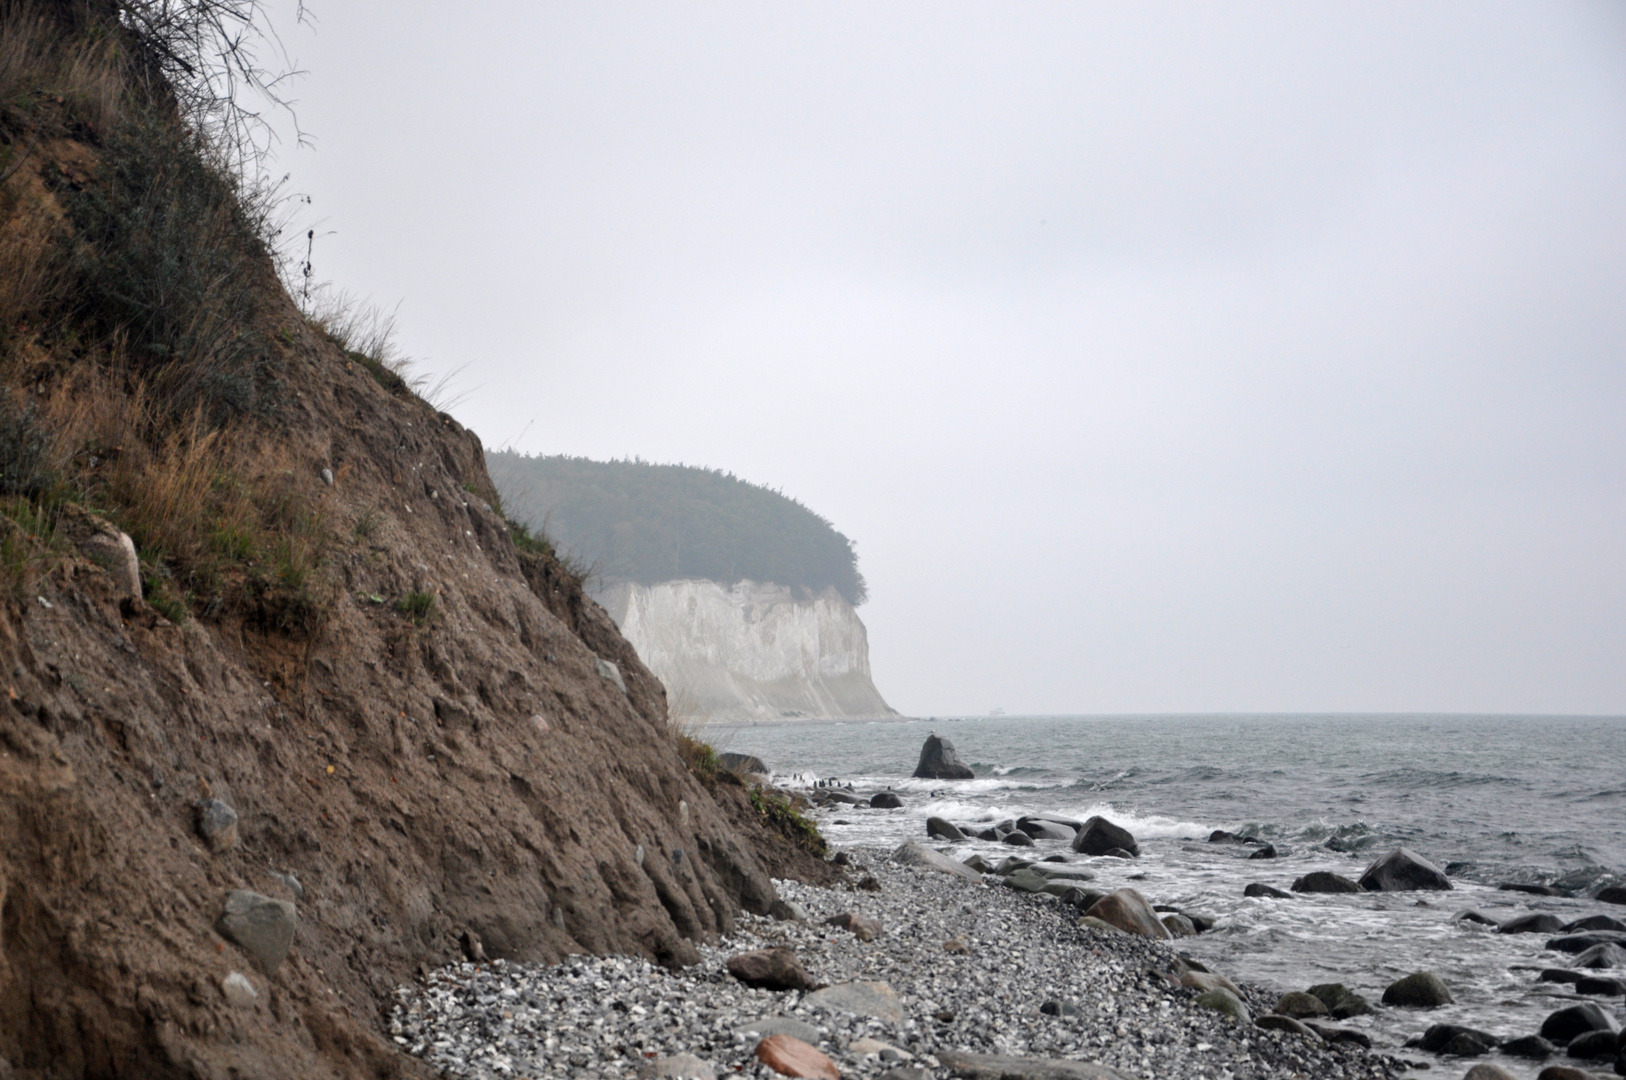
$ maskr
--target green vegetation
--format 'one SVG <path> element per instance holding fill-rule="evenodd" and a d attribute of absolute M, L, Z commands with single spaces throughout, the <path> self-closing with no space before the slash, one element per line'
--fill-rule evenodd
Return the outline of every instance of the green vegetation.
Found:
<path fill-rule="evenodd" d="M 827 853 L 827 844 L 815 824 L 801 814 L 786 796 L 766 791 L 759 785 L 754 785 L 750 790 L 750 799 L 753 807 L 761 817 L 803 849 L 822 859 Z"/>
<path fill-rule="evenodd" d="M 598 462 L 564 456 L 528 457 L 509 452 L 491 452 L 486 463 L 512 518 L 544 526 L 555 544 L 574 559 L 589 562 L 602 577 L 651 584 L 689 577 L 730 583 L 751 579 L 820 592 L 831 586 L 856 607 L 868 597 L 852 543 L 823 518 L 791 498 L 717 470 L 631 461 Z"/>
<path fill-rule="evenodd" d="M 409 617 L 415 624 L 423 625 L 432 614 L 437 600 L 433 593 L 422 591 L 411 591 L 396 603 L 397 610 Z"/>

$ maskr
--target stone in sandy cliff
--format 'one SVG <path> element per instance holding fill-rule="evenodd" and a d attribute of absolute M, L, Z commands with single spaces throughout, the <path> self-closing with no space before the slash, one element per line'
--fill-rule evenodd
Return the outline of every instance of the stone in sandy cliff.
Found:
<path fill-rule="evenodd" d="M 1449 890 L 1453 887 L 1444 873 L 1423 857 L 1401 846 L 1383 856 L 1368 867 L 1359 880 L 1360 886 L 1369 891 Z"/>
<path fill-rule="evenodd" d="M 919 778 L 957 780 L 974 779 L 975 774 L 959 757 L 952 743 L 947 739 L 933 733 L 928 736 L 923 745 L 918 764 L 912 776 Z"/>
<path fill-rule="evenodd" d="M 1076 835 L 1071 846 L 1073 851 L 1092 856 L 1109 855 L 1113 849 L 1119 849 L 1133 856 L 1139 856 L 1139 846 L 1131 833 L 1097 814 L 1086 820 Z"/>
<path fill-rule="evenodd" d="M 217 931 L 252 955 L 267 973 L 274 972 L 286 956 L 291 946 L 298 920 L 294 904 L 274 899 L 246 890 L 234 890 L 228 894 L 223 911 L 216 923 Z"/>
<path fill-rule="evenodd" d="M 204 798 L 194 804 L 194 826 L 199 836 L 203 838 L 213 852 L 220 853 L 236 847 L 238 843 L 238 817 L 235 811 L 223 801 L 212 798 Z"/>
<path fill-rule="evenodd" d="M 740 953 L 730 958 L 726 966 L 730 974 L 747 986 L 773 991 L 794 990 L 803 991 L 812 989 L 816 984 L 799 962 L 791 949 L 773 948 Z"/>

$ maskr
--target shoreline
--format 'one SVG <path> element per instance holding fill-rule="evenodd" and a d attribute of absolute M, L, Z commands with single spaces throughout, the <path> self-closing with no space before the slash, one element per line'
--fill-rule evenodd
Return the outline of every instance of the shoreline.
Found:
<path fill-rule="evenodd" d="M 1238 1023 L 1195 1002 L 1198 991 L 1176 985 L 1164 973 L 1174 966 L 1179 943 L 1081 927 L 1074 909 L 1051 898 L 896 863 L 882 848 L 849 848 L 850 880 L 832 889 L 776 881 L 781 899 L 806 910 L 807 923 L 742 914 L 732 933 L 700 947 L 701 963 L 672 973 L 626 957 L 578 957 L 559 965 L 465 964 L 434 973 L 424 985 L 401 988 L 389 1032 L 404 1049 L 459 1077 L 646 1077 L 673 1054 L 692 1053 L 718 1075 L 740 1071 L 758 1080 L 776 1076 L 751 1057 L 764 1021 L 783 1016 L 793 1031 L 816 1034 L 819 1047 L 847 1077 L 937 1080 L 967 1073 L 944 1056 L 965 1053 L 1092 1062 L 1146 1080 L 1281 1080 L 1303 1076 L 1365 1080 L 1397 1080 L 1411 1065 L 1388 1054 Z M 792 949 L 813 979 L 824 984 L 884 981 L 897 996 L 889 1017 L 863 1016 L 826 1008 L 803 992 L 750 990 L 726 972 L 725 962 L 739 952 L 776 947 Z M 848 910 L 881 921 L 881 933 L 871 942 L 823 921 Z M 1276 997 L 1263 989 L 1242 985 L 1243 1000 L 1254 1015 L 1270 1012 Z M 879 891 L 858 887 L 868 877 Z"/>

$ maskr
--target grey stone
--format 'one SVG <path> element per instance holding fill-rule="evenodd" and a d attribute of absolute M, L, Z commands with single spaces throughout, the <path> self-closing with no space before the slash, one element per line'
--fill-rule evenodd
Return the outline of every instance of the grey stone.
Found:
<path fill-rule="evenodd" d="M 1291 894 L 1267 885 L 1255 882 L 1246 886 L 1244 890 L 1244 897 L 1279 899 L 1292 899 Z"/>
<path fill-rule="evenodd" d="M 1034 839 L 1022 830 L 1013 830 L 1002 835 L 1000 841 L 1008 845 L 1030 847 L 1034 846 Z"/>
<path fill-rule="evenodd" d="M 221 980 L 221 989 L 227 1003 L 237 1008 L 251 1008 L 257 999 L 257 994 L 248 978 L 238 972 L 232 971 Z"/>
<path fill-rule="evenodd" d="M 1294 991 L 1283 995 L 1278 1001 L 1275 1007 L 1276 1013 L 1299 1019 L 1327 1016 L 1330 1011 L 1326 1003 L 1314 995 L 1301 991 Z"/>
<path fill-rule="evenodd" d="M 1579 979 L 1574 983 L 1575 991 L 1580 994 L 1595 996 L 1626 996 L 1626 980 L 1616 978 L 1596 977 L 1584 977 Z"/>
<path fill-rule="evenodd" d="M 662 1080 L 716 1080 L 716 1073 L 710 1065 L 691 1053 L 685 1052 L 659 1058 L 654 1063 L 653 1076 Z"/>
<path fill-rule="evenodd" d="M 215 923 L 218 932 L 241 947 L 258 961 L 263 970 L 270 974 L 280 965 L 291 947 L 298 921 L 295 906 L 292 902 L 274 899 L 246 890 L 234 890 L 227 895 L 222 913 Z"/>
<path fill-rule="evenodd" d="M 775 899 L 770 906 L 769 915 L 777 921 L 787 921 L 803 923 L 808 922 L 808 915 L 805 909 L 798 903 L 781 899 Z"/>
<path fill-rule="evenodd" d="M 1597 914 L 1570 922 L 1560 928 L 1563 933 L 1574 933 L 1601 930 L 1605 931 L 1626 932 L 1626 923 L 1607 915 Z"/>
<path fill-rule="evenodd" d="M 802 998 L 801 1004 L 833 1011 L 842 1011 L 892 1022 L 901 1022 L 904 1017 L 903 1004 L 896 992 L 886 983 L 881 981 L 862 981 L 834 985 L 808 994 Z"/>
<path fill-rule="evenodd" d="M 952 842 L 960 842 L 966 839 L 965 834 L 957 827 L 943 818 L 933 816 L 927 819 L 926 830 L 929 837 Z"/>
<path fill-rule="evenodd" d="M 1572 963 L 1574 967 L 1586 969 L 1607 969 L 1626 967 L 1626 949 L 1615 943 L 1609 942 L 1592 945 L 1580 952 Z"/>
<path fill-rule="evenodd" d="M 882 924 L 878 919 L 867 917 L 855 912 L 848 911 L 825 919 L 824 924 L 841 928 L 847 930 L 860 940 L 866 942 L 875 940 L 881 934 Z"/>
<path fill-rule="evenodd" d="M 1270 1030 L 1277 1030 L 1300 1035 L 1307 1038 L 1319 1039 L 1320 1037 L 1316 1032 L 1297 1019 L 1279 1014 L 1262 1014 L 1254 1022 L 1257 1027 Z"/>
<path fill-rule="evenodd" d="M 1239 1023 L 1246 1024 L 1250 1022 L 1250 1017 L 1246 1006 L 1238 996 L 1223 988 L 1216 988 L 1199 993 L 1194 1001 L 1199 1005 L 1211 1009 L 1229 1017 Z"/>
<path fill-rule="evenodd" d="M 1097 815 L 1091 817 L 1084 822 L 1072 841 L 1071 847 L 1073 851 L 1092 856 L 1106 855 L 1116 848 L 1135 856 L 1139 854 L 1138 844 L 1131 833 L 1103 817 Z"/>
<path fill-rule="evenodd" d="M 1306 1018 L 1305 1025 L 1329 1043 L 1337 1044 L 1341 1043 L 1359 1046 L 1368 1049 L 1372 1047 L 1371 1037 L 1358 1029 L 1343 1027 Z"/>
<path fill-rule="evenodd" d="M 1130 1075 L 1103 1065 L 1067 1059 L 1051 1059 L 944 1051 L 937 1056 L 951 1075 L 969 1080 L 1134 1080 Z"/>
<path fill-rule="evenodd" d="M 1501 1067 L 1492 1063 L 1477 1063 L 1464 1075 L 1463 1080 L 1519 1080 L 1514 1075 Z"/>
<path fill-rule="evenodd" d="M 625 695 L 627 691 L 626 684 L 618 666 L 614 662 L 601 658 L 596 658 L 596 671 L 603 678 L 612 683 Z"/>
<path fill-rule="evenodd" d="M 880 792 L 870 798 L 870 807 L 878 809 L 889 809 L 900 808 L 904 805 L 902 799 L 896 794 L 892 792 Z"/>
<path fill-rule="evenodd" d="M 1372 1012 L 1372 1008 L 1367 999 L 1342 984 L 1332 983 L 1315 985 L 1308 988 L 1307 992 L 1323 1001 L 1327 1005 L 1333 1019 L 1343 1019 Z"/>
<path fill-rule="evenodd" d="M 776 1034 L 785 1034 L 817 1047 L 822 1039 L 817 1028 L 807 1022 L 791 1017 L 777 1016 L 755 1020 L 734 1030 L 734 1034 L 747 1035 L 754 1033 L 759 1037 L 764 1038 Z"/>
<path fill-rule="evenodd" d="M 1023 817 L 1017 821 L 1017 828 L 1035 839 L 1064 841 L 1071 842 L 1077 833 L 1073 828 L 1041 818 Z"/>
<path fill-rule="evenodd" d="M 1557 1048 L 1549 1041 L 1537 1035 L 1532 1035 L 1510 1040 L 1500 1045 L 1500 1052 L 1509 1056 L 1539 1060 L 1544 1059 L 1555 1053 Z"/>
<path fill-rule="evenodd" d="M 227 851 L 237 846 L 239 839 L 237 826 L 238 816 L 233 808 L 219 799 L 205 798 L 194 803 L 194 826 L 197 833 L 215 853 Z"/>
<path fill-rule="evenodd" d="M 1582 1059 L 1616 1058 L 1616 1033 L 1609 1030 L 1594 1030 L 1577 1036 L 1570 1041 L 1565 1050 L 1567 1056 Z"/>
<path fill-rule="evenodd" d="M 1421 1037 L 1407 1044 L 1434 1053 L 1449 1053 L 1461 1056 L 1476 1056 L 1496 1047 L 1498 1039 L 1490 1033 L 1456 1024 L 1436 1024 L 1430 1026 Z"/>
<path fill-rule="evenodd" d="M 1446 875 L 1426 859 L 1404 847 L 1399 847 L 1373 862 L 1359 878 L 1360 886 L 1369 891 L 1451 890 L 1452 885 Z"/>
<path fill-rule="evenodd" d="M 1172 913 L 1162 916 L 1161 921 L 1174 938 L 1194 936 L 1198 933 L 1195 925 L 1184 914 Z"/>
<path fill-rule="evenodd" d="M 1248 858 L 1256 860 L 1265 859 L 1274 859 L 1278 857 L 1278 852 L 1274 844 L 1268 843 L 1249 854 Z"/>
<path fill-rule="evenodd" d="M 1496 927 L 1500 925 L 1496 919 L 1477 910 L 1470 909 L 1460 912 L 1452 918 L 1455 922 L 1469 922 L 1487 926 Z"/>
<path fill-rule="evenodd" d="M 1398 980 L 1385 989 L 1382 999 L 1382 1004 L 1405 1007 L 1433 1008 L 1452 1003 L 1453 999 L 1443 981 L 1432 972 L 1422 971 L 1413 973 Z"/>
<path fill-rule="evenodd" d="M 816 984 L 799 962 L 793 951 L 785 948 L 758 949 L 737 954 L 727 961 L 726 968 L 736 979 L 750 987 L 775 991 L 812 989 Z"/>
<path fill-rule="evenodd" d="M 975 774 L 959 757 L 952 743 L 934 732 L 929 735 L 923 745 L 918 763 L 912 775 L 917 778 L 960 780 L 975 779 Z"/>
<path fill-rule="evenodd" d="M 970 881 L 981 883 L 981 873 L 954 859 L 917 842 L 908 842 L 897 849 L 892 856 L 893 861 L 908 865 L 936 870 Z"/>
<path fill-rule="evenodd" d="M 1611 885 L 1601 890 L 1595 897 L 1598 901 L 1616 904 L 1626 904 L 1626 885 Z"/>
<path fill-rule="evenodd" d="M 1595 931 L 1585 933 L 1565 935 L 1547 940 L 1544 947 L 1552 950 L 1580 954 L 1597 945 L 1608 944 L 1621 945 L 1626 944 L 1626 934 L 1607 931 Z"/>
<path fill-rule="evenodd" d="M 766 776 L 770 774 L 770 769 L 760 758 L 752 755 L 735 752 L 725 752 L 718 755 L 718 763 L 727 771 L 738 773 L 748 773 Z"/>

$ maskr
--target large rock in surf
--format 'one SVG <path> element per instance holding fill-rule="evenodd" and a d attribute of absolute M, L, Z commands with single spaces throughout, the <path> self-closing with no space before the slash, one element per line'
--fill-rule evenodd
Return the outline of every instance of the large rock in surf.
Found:
<path fill-rule="evenodd" d="M 1595 898 L 1602 902 L 1626 905 L 1626 885 L 1613 885 L 1605 888 L 1599 892 Z"/>
<path fill-rule="evenodd" d="M 1421 1037 L 1407 1043 L 1407 1047 L 1414 1047 L 1433 1053 L 1448 1053 L 1460 1056 L 1473 1056 L 1484 1053 L 1497 1046 L 1498 1039 L 1490 1033 L 1456 1024 L 1436 1024 L 1429 1027 Z"/>
<path fill-rule="evenodd" d="M 1116 928 L 1132 934 L 1161 939 L 1171 939 L 1173 935 L 1161 921 L 1152 906 L 1141 893 L 1131 888 L 1123 888 L 1104 896 L 1088 909 L 1085 914 L 1101 920 Z"/>
<path fill-rule="evenodd" d="M 1567 1043 L 1571 1040 L 1590 1031 L 1616 1031 L 1614 1022 L 1604 1010 L 1594 1003 L 1587 1002 L 1560 1009 L 1550 1014 L 1543 1023 L 1539 1032 L 1540 1036 L 1555 1043 Z"/>
<path fill-rule="evenodd" d="M 924 742 L 918 764 L 912 775 L 917 778 L 960 780 L 974 779 L 974 773 L 959 757 L 952 742 L 932 732 Z"/>
<path fill-rule="evenodd" d="M 942 818 L 936 816 L 927 818 L 926 827 L 928 836 L 952 842 L 960 842 L 966 839 L 965 834 L 956 826 Z"/>
<path fill-rule="evenodd" d="M 1104 856 L 1116 848 L 1138 857 L 1139 853 L 1138 842 L 1127 830 L 1098 815 L 1089 818 L 1084 822 L 1070 845 L 1073 851 L 1092 856 Z"/>
<path fill-rule="evenodd" d="M 1244 890 L 1244 897 L 1250 897 L 1280 899 L 1290 899 L 1292 894 L 1261 883 L 1255 882 L 1246 886 Z"/>
<path fill-rule="evenodd" d="M 1565 929 L 1562 920 L 1548 912 L 1533 912 L 1507 920 L 1498 926 L 1498 932 L 1504 934 L 1531 933 L 1556 934 Z"/>
<path fill-rule="evenodd" d="M 1615 1032 L 1607 1030 L 1596 1030 L 1579 1035 L 1570 1041 L 1566 1048 L 1567 1056 L 1583 1059 L 1599 1059 L 1616 1057 L 1616 1046 L 1617 1036 Z"/>
<path fill-rule="evenodd" d="M 1592 945 L 1580 952 L 1572 963 L 1575 968 L 1588 969 L 1606 969 L 1626 967 L 1626 949 L 1622 949 L 1620 945 L 1611 942 Z"/>
<path fill-rule="evenodd" d="M 1583 953 L 1597 945 L 1604 944 L 1626 945 L 1626 934 L 1607 931 L 1596 931 L 1586 933 L 1566 935 L 1550 939 L 1544 944 L 1546 949 L 1570 953 Z"/>
<path fill-rule="evenodd" d="M 1306 992 L 1322 1000 L 1328 1007 L 1334 1019 L 1344 1019 L 1373 1012 L 1370 1003 L 1361 995 L 1351 990 L 1343 984 L 1333 983 L 1331 984 L 1319 984 L 1309 987 Z"/>
<path fill-rule="evenodd" d="M 1017 821 L 1017 828 L 1035 839 L 1072 841 L 1076 835 L 1076 829 L 1060 823 L 1043 818 L 1023 817 Z"/>
<path fill-rule="evenodd" d="M 1363 891 L 1361 885 L 1335 873 L 1324 871 L 1316 871 L 1302 876 L 1294 881 L 1291 887 L 1293 892 L 1306 893 L 1341 894 L 1359 893 Z"/>
<path fill-rule="evenodd" d="M 1382 997 L 1382 1004 L 1404 1007 L 1433 1008 L 1453 1003 L 1453 999 L 1443 981 L 1431 972 L 1419 971 L 1398 980 L 1387 987 Z"/>
<path fill-rule="evenodd" d="M 903 803 L 900 797 L 895 793 L 888 791 L 879 793 L 870 798 L 869 802 L 870 808 L 882 809 L 901 808 Z"/>
<path fill-rule="evenodd" d="M 1599 914 L 1572 921 L 1563 925 L 1560 929 L 1562 933 L 1574 933 L 1596 931 L 1626 932 L 1626 923 L 1609 916 Z"/>
<path fill-rule="evenodd" d="M 1423 857 L 1403 847 L 1399 847 L 1380 858 L 1368 867 L 1359 880 L 1359 885 L 1369 891 L 1451 890 L 1453 886 L 1444 873 Z"/>

